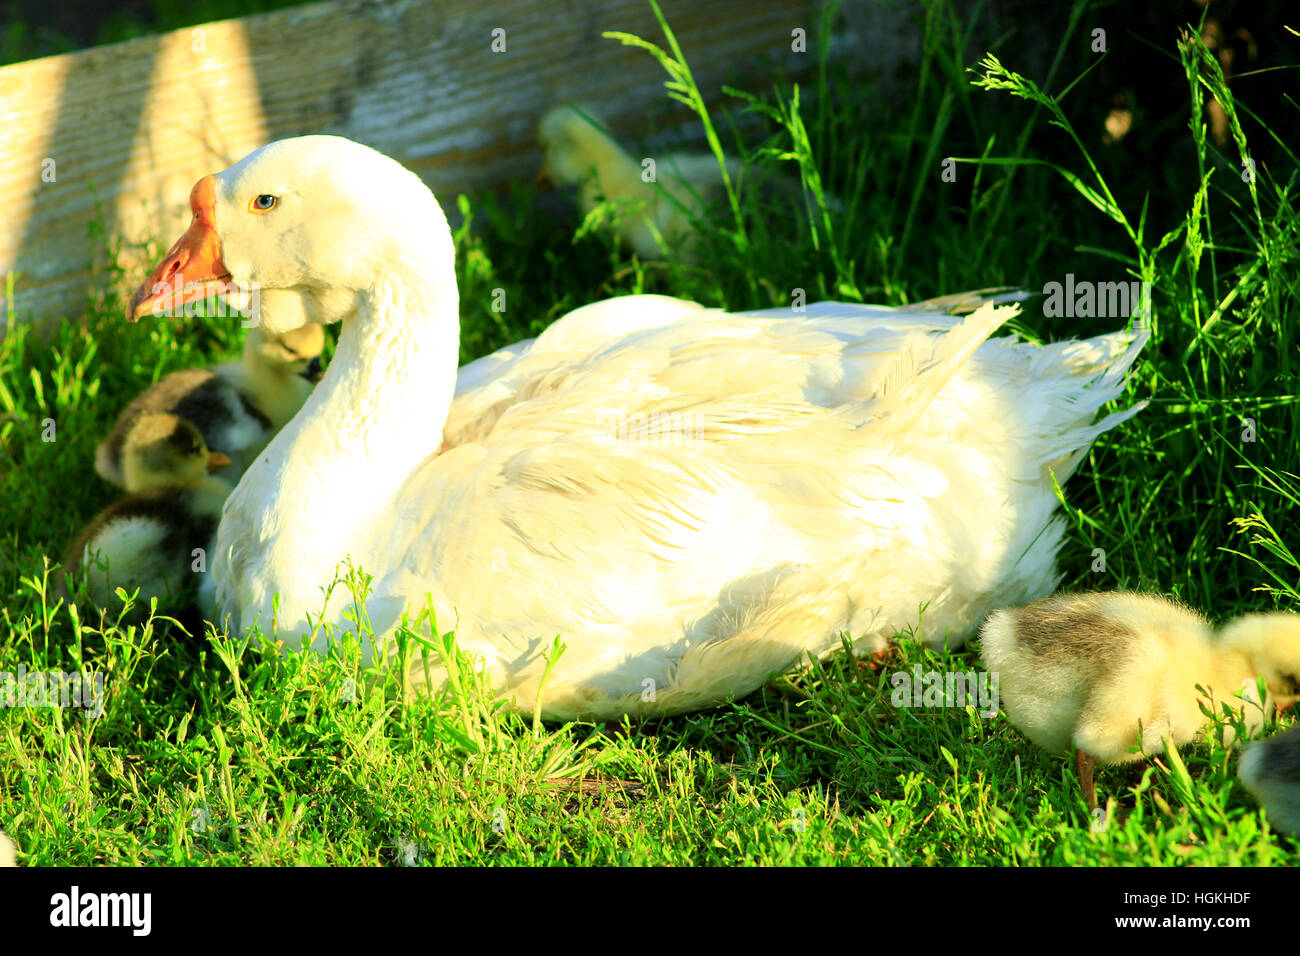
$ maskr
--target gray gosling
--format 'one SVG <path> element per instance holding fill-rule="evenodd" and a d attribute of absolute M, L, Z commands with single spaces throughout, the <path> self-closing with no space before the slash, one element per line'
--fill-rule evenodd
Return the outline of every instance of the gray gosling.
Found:
<path fill-rule="evenodd" d="M 98 608 L 107 608 L 116 588 L 139 589 L 137 608 L 142 615 L 152 597 L 171 601 L 193 580 L 197 549 L 203 549 L 204 569 L 224 503 L 234 485 L 229 479 L 210 473 L 230 465 L 229 456 L 209 449 L 195 425 L 171 413 L 149 413 L 137 418 L 125 437 L 122 451 L 124 480 L 133 491 L 105 508 L 78 534 L 69 547 L 63 565 L 66 574 L 79 574 L 85 578 L 89 598 Z"/>
<path fill-rule="evenodd" d="M 120 413 L 112 431 L 96 450 L 95 469 L 105 480 L 129 491 L 139 491 L 128 483 L 124 465 L 126 435 L 141 416 L 150 413 L 170 413 L 192 422 L 200 431 L 207 446 L 228 456 L 232 461 L 227 476 L 234 484 L 280 429 L 299 411 L 310 394 L 320 370 L 319 357 L 325 340 L 322 326 L 312 324 L 278 335 L 254 327 L 249 330 L 240 360 L 208 369 L 186 369 L 169 374 L 137 397 Z"/>
<path fill-rule="evenodd" d="M 1238 763 L 1238 776 L 1244 786 L 1263 807 L 1274 829 L 1293 835 L 1300 835 L 1300 724 L 1281 733 L 1247 747 Z"/>

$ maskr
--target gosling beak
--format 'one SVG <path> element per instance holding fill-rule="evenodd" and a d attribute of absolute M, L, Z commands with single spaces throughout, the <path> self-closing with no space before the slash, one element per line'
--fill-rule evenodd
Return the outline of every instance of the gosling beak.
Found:
<path fill-rule="evenodd" d="M 207 469 L 210 473 L 230 465 L 232 462 L 231 458 L 225 454 L 217 451 L 211 451 L 208 456 Z"/>
<path fill-rule="evenodd" d="M 549 191 L 553 189 L 555 185 L 553 179 L 551 178 L 547 169 L 543 167 L 536 176 L 535 181 L 536 185 L 543 191 Z"/>
<path fill-rule="evenodd" d="M 323 368 L 319 356 L 316 356 L 311 359 L 306 367 L 299 375 L 313 384 L 318 383 L 323 375 Z"/>
<path fill-rule="evenodd" d="M 190 200 L 193 216 L 190 226 L 171 248 L 162 261 L 147 277 L 132 297 L 127 313 L 128 320 L 133 322 L 146 315 L 175 315 L 182 306 L 227 290 L 230 275 L 222 260 L 220 239 L 215 229 L 214 216 L 216 179 L 210 175 L 199 180 L 192 190 Z"/>

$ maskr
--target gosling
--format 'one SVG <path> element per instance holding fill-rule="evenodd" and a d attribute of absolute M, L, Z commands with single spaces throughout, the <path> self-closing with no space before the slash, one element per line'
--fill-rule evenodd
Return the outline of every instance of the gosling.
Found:
<path fill-rule="evenodd" d="M 128 491 L 144 490 L 128 483 L 124 464 L 126 436 L 140 417 L 148 413 L 171 413 L 196 425 L 208 447 L 232 459 L 226 475 L 234 484 L 279 430 L 301 409 L 319 375 L 324 336 L 322 326 L 310 324 L 283 334 L 270 334 L 257 327 L 250 329 L 239 361 L 206 369 L 185 369 L 168 375 L 137 397 L 120 413 L 112 431 L 96 450 L 95 469 L 102 478 Z"/>
<path fill-rule="evenodd" d="M 1293 835 L 1300 835 L 1300 724 L 1281 733 L 1247 747 L 1238 764 L 1238 776 L 1244 786 L 1264 808 L 1270 822 L 1275 829 Z"/>
<path fill-rule="evenodd" d="M 995 611 L 980 631 L 985 667 L 999 675 L 999 694 L 1010 722 L 1040 747 L 1059 754 L 1074 749 L 1081 787 L 1089 809 L 1097 808 L 1093 770 L 1098 761 L 1107 764 L 1134 761 L 1163 750 L 1162 737 L 1169 736 L 1177 746 L 1201 738 L 1208 721 L 1201 707 L 1220 714 L 1224 706 L 1241 716 L 1252 733 L 1262 725 L 1277 699 L 1294 694 L 1294 676 L 1300 669 L 1300 614 L 1248 615 L 1224 627 L 1216 637 L 1207 620 L 1189 608 L 1157 596 L 1122 592 L 1053 595 L 1022 608 Z M 1264 676 L 1269 699 L 1256 702 L 1255 676 Z M 1225 730 L 1225 743 L 1231 744 L 1234 733 L 1230 724 Z"/>
<path fill-rule="evenodd" d="M 97 607 L 107 608 L 116 589 L 139 590 L 138 609 L 148 607 L 151 597 L 170 602 L 187 589 L 199 561 L 204 571 L 223 505 L 234 485 L 226 478 L 211 473 L 230 464 L 226 454 L 210 451 L 196 425 L 170 413 L 149 413 L 138 417 L 125 437 L 122 448 L 124 481 L 135 490 L 106 507 L 74 539 L 63 562 L 65 572 L 84 576 L 89 598 Z"/>
<path fill-rule="evenodd" d="M 662 259 L 659 236 L 686 261 L 694 260 L 696 231 L 693 221 L 702 217 L 707 207 L 724 196 L 723 178 L 718 161 L 711 153 L 674 153 L 657 159 L 653 181 L 646 181 L 643 165 L 626 152 L 604 129 L 594 114 L 566 104 L 549 111 L 540 123 L 539 134 L 545 157 L 543 176 L 559 184 L 579 184 L 578 200 L 583 215 L 589 214 L 602 198 L 610 202 L 640 205 L 615 224 L 616 235 L 644 259 Z M 733 158 L 726 158 L 726 170 L 734 185 L 738 185 L 744 166 Z"/>

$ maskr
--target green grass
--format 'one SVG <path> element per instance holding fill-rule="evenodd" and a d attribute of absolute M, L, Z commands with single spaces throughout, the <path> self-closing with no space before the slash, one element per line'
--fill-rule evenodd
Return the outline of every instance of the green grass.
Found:
<path fill-rule="evenodd" d="M 6 515 L 0 545 L 0 671 L 94 670 L 107 676 L 107 710 L 96 720 L 55 709 L 0 709 L 0 826 L 18 840 L 26 864 L 968 864 L 1293 864 L 1300 861 L 1292 844 L 1273 833 L 1235 779 L 1235 753 L 1213 742 L 1158 759 L 1144 770 L 1101 769 L 1104 828 L 1085 811 L 1070 761 L 1041 753 L 1004 721 L 961 709 L 894 708 L 889 676 L 901 669 L 978 670 L 975 651 L 936 655 L 905 637 L 883 667 L 838 655 L 774 679 L 752 696 L 691 717 L 623 724 L 547 726 L 497 707 L 449 638 L 421 618 L 401 635 L 404 655 L 441 654 L 459 662 L 460 681 L 438 698 L 408 700 L 395 676 L 359 669 L 356 634 L 343 634 L 331 657 L 265 655 L 246 635 L 188 634 L 160 617 L 141 629 L 81 618 L 51 595 L 46 570 L 74 532 L 113 496 L 91 471 L 93 448 L 123 404 L 163 373 L 237 354 L 238 330 L 214 321 L 124 324 L 122 298 L 140 276 L 119 271 L 113 237 L 104 237 L 107 267 L 83 317 L 50 322 L 47 334 L 15 323 L 0 345 L 0 498 Z M 1141 588 L 1176 594 L 1220 620 L 1248 610 L 1300 607 L 1300 567 L 1289 540 L 1300 504 L 1295 377 L 1300 324 L 1295 173 L 1243 182 L 1239 154 L 1271 156 L 1270 169 L 1296 169 L 1288 135 L 1249 125 L 1249 104 L 1228 97 L 1215 61 L 1194 42 L 1164 52 L 1168 71 L 1186 76 L 1186 150 L 1161 157 L 1161 177 L 1130 176 L 1086 124 L 1090 75 L 1075 54 L 1086 4 L 1077 4 L 1050 75 L 1028 79 L 963 48 L 971 23 L 939 2 L 929 7 L 917 93 L 898 106 L 823 59 L 811 85 L 746 91 L 712 114 L 712 146 L 801 178 L 811 197 L 800 213 L 741 192 L 701 225 L 707 268 L 637 261 L 575 217 L 557 222 L 529 186 L 454 201 L 464 219 L 456 231 L 466 360 L 539 330 L 570 309 L 605 295 L 660 291 L 736 309 L 787 303 L 790 295 L 899 303 L 968 288 L 1010 283 L 1038 289 L 1070 272 L 1094 282 L 1138 278 L 1154 284 L 1154 338 L 1135 370 L 1128 400 L 1151 398 L 1147 411 L 1100 440 L 1065 492 L 1072 533 L 1060 560 L 1067 588 Z M 1015 327 L 1043 340 L 1109 331 L 1123 320 L 1048 318 L 1029 308 Z M 1227 154 L 1208 143 L 1201 120 L 1208 94 L 1217 94 L 1236 124 Z M 956 183 L 940 179 L 943 158 L 958 158 Z M 693 101 L 691 85 L 675 66 L 675 92 Z M 339 584 L 364 593 L 363 576 Z"/>

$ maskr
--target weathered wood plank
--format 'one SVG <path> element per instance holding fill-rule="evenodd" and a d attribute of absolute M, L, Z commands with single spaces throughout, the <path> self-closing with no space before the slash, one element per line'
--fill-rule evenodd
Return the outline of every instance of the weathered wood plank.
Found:
<path fill-rule="evenodd" d="M 688 112 L 667 102 L 661 68 L 646 54 L 601 37 L 604 30 L 624 30 L 663 42 L 646 0 L 571 0 L 559 3 L 472 0 L 353 2 L 335 0 L 0 68 L 0 276 L 13 269 L 21 273 L 14 295 L 17 316 L 43 318 L 83 311 L 94 249 L 86 224 L 95 218 L 130 242 L 174 236 L 188 220 L 187 195 L 193 182 L 272 139 L 312 132 L 334 132 L 368 143 L 412 166 L 441 197 L 534 174 L 539 166 L 534 127 L 544 111 L 558 102 L 578 99 L 605 111 L 617 131 L 640 135 L 648 115 L 690 119 Z M 663 7 L 703 89 L 716 98 L 724 81 L 764 89 L 773 66 L 811 67 L 818 0 L 664 0 Z M 791 53 L 791 30 L 808 30 L 808 54 Z"/>

